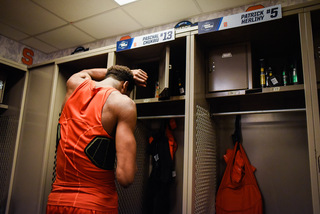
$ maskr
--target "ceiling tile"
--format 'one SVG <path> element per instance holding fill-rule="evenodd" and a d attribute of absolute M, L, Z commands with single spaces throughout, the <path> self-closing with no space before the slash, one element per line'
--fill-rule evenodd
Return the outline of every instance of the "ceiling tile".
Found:
<path fill-rule="evenodd" d="M 171 23 L 176 21 L 177 23 L 183 19 L 194 16 L 200 13 L 200 11 L 197 6 L 193 0 L 160 0 L 162 1 L 156 0 L 142 0 L 126 5 L 122 7 L 125 11 L 133 17 L 145 27 L 151 27 L 159 25 Z"/>
<path fill-rule="evenodd" d="M 64 49 L 76 46 L 94 41 L 94 38 L 84 33 L 73 26 L 72 25 L 68 25 L 63 27 L 37 36 L 37 38 L 51 45 L 60 49 Z"/>
<path fill-rule="evenodd" d="M 20 41 L 24 44 L 28 46 L 38 50 L 44 53 L 49 53 L 59 50 L 55 48 L 37 39 L 33 37 Z"/>
<path fill-rule="evenodd" d="M 251 4 L 257 2 L 262 2 L 259 0 L 240 0 L 242 1 L 236 0 L 222 0 L 224 1 L 218 0 L 196 0 L 198 3 L 202 11 L 205 12 L 219 11 L 231 8 L 237 7 L 242 5 Z"/>
<path fill-rule="evenodd" d="M 12 28 L 7 25 L 0 23 L 0 34 L 8 38 L 18 41 L 20 40 L 28 37 L 28 35 Z"/>
<path fill-rule="evenodd" d="M 73 24 L 82 30 L 99 39 L 105 38 L 135 31 L 142 27 L 137 23 L 129 16 L 120 9 L 116 9 L 111 11 L 86 19 L 82 21 L 76 22 Z"/>
<path fill-rule="evenodd" d="M 112 0 L 66 0 L 33 0 L 33 1 L 60 17 L 69 22 L 73 22 L 79 20 L 110 10 L 119 6 L 119 5 Z"/>
<path fill-rule="evenodd" d="M 13 0 L 2 1 L 0 3 L 0 18 L 2 22 L 8 25 L 13 26 L 17 29 L 20 29 L 21 31 L 30 35 L 34 35 L 66 24 L 66 22 L 52 14 L 35 4 L 29 1 Z"/>

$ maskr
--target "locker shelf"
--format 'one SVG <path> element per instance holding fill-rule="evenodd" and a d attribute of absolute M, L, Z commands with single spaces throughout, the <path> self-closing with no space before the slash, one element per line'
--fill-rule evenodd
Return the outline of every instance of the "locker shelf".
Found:
<path fill-rule="evenodd" d="M 174 101 L 179 100 L 183 100 L 185 99 L 185 95 L 181 95 L 183 96 L 172 96 L 167 100 L 159 100 L 159 98 L 152 98 L 140 99 L 136 99 L 134 100 L 136 104 L 149 103 L 163 102 Z"/>
<path fill-rule="evenodd" d="M 305 99 L 304 90 L 299 89 L 297 90 L 283 90 L 281 87 L 280 91 L 274 92 L 261 92 L 244 95 L 235 96 L 231 96 L 217 97 L 207 99 L 211 104 L 211 113 L 218 113 L 250 111 L 272 110 L 277 109 L 296 109 L 305 108 Z M 298 88 L 302 86 L 294 86 L 293 88 L 297 87 Z M 286 89 L 292 89 L 290 86 Z"/>
<path fill-rule="evenodd" d="M 2 104 L 0 104 L 0 109 L 8 109 L 8 105 Z"/>
<path fill-rule="evenodd" d="M 209 98 L 222 97 L 236 96 L 245 95 L 260 94 L 273 93 L 277 93 L 293 91 L 297 91 L 304 90 L 304 85 L 302 84 L 297 85 L 279 86 L 274 87 L 258 88 L 247 90 L 241 90 L 225 91 L 221 92 L 209 93 L 206 94 L 206 98 L 211 99 Z"/>
<path fill-rule="evenodd" d="M 174 115 L 185 115 L 185 101 L 183 100 L 172 100 L 168 101 L 153 102 L 143 103 L 139 103 L 135 106 L 137 106 L 137 115 L 138 117 L 151 116 L 155 116 Z"/>
<path fill-rule="evenodd" d="M 264 93 L 276 92 L 280 92 L 293 91 L 304 90 L 304 85 L 302 84 L 298 84 L 300 85 L 291 85 L 285 86 L 271 87 L 263 88 L 262 91 Z"/>

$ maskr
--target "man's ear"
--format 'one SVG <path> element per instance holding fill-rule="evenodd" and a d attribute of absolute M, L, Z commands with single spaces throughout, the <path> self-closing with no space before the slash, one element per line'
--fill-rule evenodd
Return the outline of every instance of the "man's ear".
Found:
<path fill-rule="evenodd" d="M 121 93 L 123 94 L 127 94 L 128 90 L 129 82 L 127 81 L 125 81 L 122 86 Z"/>

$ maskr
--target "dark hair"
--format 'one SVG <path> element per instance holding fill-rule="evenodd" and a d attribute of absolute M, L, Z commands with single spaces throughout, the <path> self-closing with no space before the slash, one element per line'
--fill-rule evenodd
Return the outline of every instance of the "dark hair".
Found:
<path fill-rule="evenodd" d="M 134 83 L 133 74 L 131 70 L 126 66 L 119 65 L 115 65 L 110 67 L 109 67 L 107 71 L 106 78 L 109 77 L 111 77 L 117 80 L 122 81 L 128 81 L 129 83 L 128 87 L 128 91 L 132 91 L 134 87 Z"/>

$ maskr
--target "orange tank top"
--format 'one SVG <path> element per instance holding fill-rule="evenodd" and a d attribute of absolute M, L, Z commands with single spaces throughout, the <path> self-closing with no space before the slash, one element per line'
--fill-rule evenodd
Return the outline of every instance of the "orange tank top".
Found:
<path fill-rule="evenodd" d="M 111 88 L 95 88 L 95 81 L 87 80 L 80 84 L 66 102 L 60 117 L 59 122 L 61 127 L 60 131 L 61 135 L 57 151 L 56 179 L 53 185 L 53 189 L 48 198 L 48 205 L 68 206 L 112 213 L 118 213 L 118 196 L 116 191 L 114 170 L 106 170 L 98 168 L 89 160 L 84 151 L 86 147 L 96 136 L 111 137 L 102 127 L 101 118 L 102 109 L 109 95 L 117 89 Z"/>

